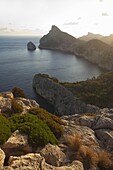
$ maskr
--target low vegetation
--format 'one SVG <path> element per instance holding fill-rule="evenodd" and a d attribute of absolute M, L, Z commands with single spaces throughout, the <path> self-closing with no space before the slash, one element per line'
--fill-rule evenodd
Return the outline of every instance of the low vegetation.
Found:
<path fill-rule="evenodd" d="M 0 145 L 4 143 L 10 136 L 11 134 L 10 123 L 7 118 L 3 117 L 5 116 L 0 115 Z"/>
<path fill-rule="evenodd" d="M 11 113 L 13 114 L 18 113 L 22 113 L 23 109 L 23 107 L 14 99 L 12 99 L 11 104 Z"/>
<path fill-rule="evenodd" d="M 92 79 L 88 79 L 88 80 L 75 83 L 63 83 L 64 86 L 69 90 L 76 96 L 78 97 L 85 102 L 89 104 L 91 104 L 101 107 L 99 108 L 109 107 L 107 108 L 112 108 L 113 106 L 113 71 L 111 71 L 103 74 L 96 78 L 94 76 Z"/>
<path fill-rule="evenodd" d="M 34 147 L 43 146 L 47 144 L 48 143 L 55 144 L 59 143 L 58 142 L 56 138 L 52 132 L 46 124 L 47 123 L 45 123 L 34 115 L 30 114 L 26 113 L 28 114 L 19 115 L 15 115 L 9 118 L 10 124 L 11 124 L 11 128 L 12 132 L 13 132 L 18 129 L 19 131 L 28 135 L 28 139 L 30 144 Z"/>
<path fill-rule="evenodd" d="M 18 97 L 20 97 L 25 98 L 25 94 L 23 90 L 24 89 L 22 89 L 18 87 L 14 87 L 12 90 L 12 92 L 15 98 Z"/>
<path fill-rule="evenodd" d="M 64 131 L 62 126 L 60 126 L 64 124 L 62 120 L 58 117 L 50 113 L 43 109 L 39 108 L 33 108 L 29 110 L 29 113 L 32 114 L 36 115 L 39 119 L 43 120 L 49 127 L 56 137 L 56 138 L 60 138 Z"/>

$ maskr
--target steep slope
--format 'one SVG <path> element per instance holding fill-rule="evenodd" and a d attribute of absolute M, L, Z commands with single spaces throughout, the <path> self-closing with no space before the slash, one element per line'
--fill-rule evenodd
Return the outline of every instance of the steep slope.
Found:
<path fill-rule="evenodd" d="M 112 34 L 108 36 L 103 36 L 99 34 L 88 33 L 88 34 L 83 36 L 79 38 L 79 40 L 88 41 L 95 39 L 101 40 L 102 42 L 106 43 L 111 46 L 113 47 L 113 34 Z"/>
<path fill-rule="evenodd" d="M 75 51 L 75 56 L 76 54 L 76 53 L 88 60 L 91 61 L 91 62 L 96 64 L 103 68 L 107 69 L 108 70 L 112 70 L 113 68 L 113 48 L 107 44 L 99 40 L 95 39 L 93 40 L 91 40 L 79 46 Z"/>
<path fill-rule="evenodd" d="M 99 34 L 95 34 L 88 32 L 88 34 L 78 38 L 80 39 L 78 40 L 89 41 L 93 39 L 97 39 L 100 40 L 105 37 L 103 37 L 103 36 Z"/>
<path fill-rule="evenodd" d="M 72 95 L 74 95 L 82 99 L 84 102 L 92 104 L 98 106 L 102 108 L 106 107 L 113 108 L 113 71 L 111 71 L 103 74 L 96 78 L 85 80 L 87 81 L 83 81 L 75 83 L 63 83 L 64 86 L 74 94 Z"/>
<path fill-rule="evenodd" d="M 62 51 L 67 52 L 72 52 L 73 54 L 72 48 L 71 50 L 71 46 L 74 44 L 77 44 L 84 43 L 80 40 L 79 40 L 72 36 L 64 32 L 63 32 L 57 27 L 53 25 L 51 29 L 48 34 L 43 36 L 40 40 L 40 43 L 39 48 L 42 49 L 49 49 Z"/>
<path fill-rule="evenodd" d="M 82 57 L 88 60 L 89 61 L 94 63 L 105 69 L 110 70 L 112 70 L 113 68 L 113 47 L 101 41 L 96 39 L 88 41 L 88 42 L 77 39 L 70 35 L 66 33 L 61 31 L 60 29 L 55 26 L 52 26 L 52 28 L 47 35 L 43 36 L 40 40 L 40 43 L 39 48 L 41 49 L 45 49 L 56 50 L 65 52 L 74 54 L 79 57 Z"/>

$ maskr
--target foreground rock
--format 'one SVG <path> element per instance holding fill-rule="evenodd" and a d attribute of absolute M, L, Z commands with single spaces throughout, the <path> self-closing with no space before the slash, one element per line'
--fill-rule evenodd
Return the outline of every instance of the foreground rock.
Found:
<path fill-rule="evenodd" d="M 3 92 L 1 93 L 0 94 L 0 113 L 7 113 L 12 111 L 12 99 L 14 99 L 14 97 L 12 92 Z M 17 102 L 18 103 L 22 106 L 23 110 L 23 113 L 27 112 L 29 109 L 34 107 L 37 108 L 39 107 L 39 104 L 34 100 L 32 100 L 24 98 L 18 97 L 19 98 L 15 98 L 15 99 Z"/>
<path fill-rule="evenodd" d="M 0 151 L 0 170 L 4 169 L 3 168 L 4 161 L 5 157 L 5 154 L 3 150 L 1 148 Z"/>
<path fill-rule="evenodd" d="M 7 156 L 15 155 L 19 155 L 27 153 L 32 152 L 32 147 L 29 145 L 28 140 L 28 136 L 24 134 L 21 134 L 17 129 L 11 136 L 4 144 L 2 147 L 2 148 L 5 152 Z"/>
<path fill-rule="evenodd" d="M 45 158 L 46 162 L 54 166 L 58 166 L 58 167 L 65 161 L 66 157 L 65 155 L 57 145 L 54 146 L 54 145 L 49 144 L 44 147 L 46 148 L 43 148 L 40 152 L 41 155 Z"/>
<path fill-rule="evenodd" d="M 71 170 L 84 170 L 83 165 L 80 161 L 76 161 L 72 162 L 73 163 L 68 166 L 64 166 L 58 167 L 52 166 L 46 163 L 44 158 L 39 154 L 35 153 L 36 154 L 30 153 L 32 154 L 29 154 L 18 157 L 11 156 L 9 160 L 9 165 L 8 167 L 4 167 L 4 170 L 68 170 L 66 169 Z"/>
<path fill-rule="evenodd" d="M 66 33 L 61 31 L 58 27 L 54 26 L 52 26 L 52 27 L 48 34 L 43 36 L 40 40 L 40 43 L 39 48 L 42 49 L 48 49 L 61 51 L 74 54 L 79 57 L 82 57 L 86 59 L 91 62 L 96 64 L 103 68 L 110 70 L 112 70 L 113 68 L 113 47 L 99 40 L 95 39 L 88 41 L 88 42 L 80 40 L 81 39 L 76 39 L 76 38 Z"/>
<path fill-rule="evenodd" d="M 76 97 L 68 90 L 63 86 L 60 84 L 56 78 L 51 78 L 47 75 L 43 74 L 38 74 L 34 76 L 33 83 L 33 87 L 36 91 L 36 93 L 44 98 L 49 102 L 54 105 L 54 112 L 55 114 L 60 116 L 64 115 L 68 115 L 78 113 L 82 113 L 86 112 L 90 110 L 90 112 L 98 112 L 99 110 L 99 108 L 91 106 L 92 105 L 87 105 L 81 101 Z"/>
<path fill-rule="evenodd" d="M 28 42 L 27 47 L 27 48 L 29 51 L 33 51 L 36 50 L 36 46 L 35 45 L 33 42 Z"/>

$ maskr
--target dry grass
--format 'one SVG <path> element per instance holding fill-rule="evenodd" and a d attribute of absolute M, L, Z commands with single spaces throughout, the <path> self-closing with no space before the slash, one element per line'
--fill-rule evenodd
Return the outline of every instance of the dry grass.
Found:
<path fill-rule="evenodd" d="M 81 146 L 82 146 L 82 142 L 81 137 L 80 135 L 73 135 L 75 136 L 69 135 L 66 139 L 68 145 L 70 149 L 74 152 L 78 152 Z"/>
<path fill-rule="evenodd" d="M 99 154 L 97 166 L 101 169 L 99 170 L 113 170 L 113 160 L 111 159 L 111 155 L 107 152 L 105 151 L 103 151 Z"/>
<path fill-rule="evenodd" d="M 67 138 L 67 143 L 69 147 L 69 149 L 70 152 L 67 153 L 72 153 L 68 156 L 70 156 L 70 160 L 76 160 L 74 159 L 81 161 L 83 163 L 84 167 L 85 170 L 90 169 L 88 168 L 92 168 L 92 166 L 97 167 L 99 167 L 100 170 L 113 170 L 113 160 L 111 160 L 111 157 L 109 153 L 105 151 L 102 151 L 98 152 L 94 151 L 94 149 L 83 145 L 82 140 L 80 135 L 76 135 L 72 136 L 70 134 Z"/>

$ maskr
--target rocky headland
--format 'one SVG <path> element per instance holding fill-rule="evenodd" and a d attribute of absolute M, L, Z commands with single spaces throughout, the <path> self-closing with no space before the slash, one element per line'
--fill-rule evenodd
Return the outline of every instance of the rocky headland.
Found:
<path fill-rule="evenodd" d="M 71 115 L 77 113 L 84 113 L 88 112 L 95 113 L 99 111 L 99 108 L 95 106 L 88 104 L 86 104 L 78 98 L 70 91 L 57 80 L 56 78 L 50 77 L 46 74 L 36 74 L 33 79 L 33 88 L 35 89 L 36 93 L 45 99 L 49 102 L 54 106 L 54 114 L 61 116 L 64 115 Z"/>
<path fill-rule="evenodd" d="M 3 170 L 112 170 L 113 168 L 113 109 L 104 108 L 99 110 L 96 114 L 88 112 L 90 113 L 68 115 L 64 115 L 59 118 L 42 109 L 40 109 L 39 105 L 35 101 L 23 98 L 14 97 L 12 92 L 5 92 L 0 94 L 0 107 L 1 111 L 0 116 L 0 148 L 0 169 Z M 49 134 L 53 132 L 56 136 L 59 141 L 53 144 L 53 140 L 52 136 L 47 136 L 50 138 L 46 141 L 47 137 L 46 130 L 42 135 L 38 133 L 41 132 L 41 127 L 43 127 L 43 131 L 46 127 Z M 14 103 L 12 103 L 12 100 L 16 100 L 15 111 L 19 111 L 17 105 L 22 107 L 23 111 L 18 113 L 14 112 Z M 51 128 L 49 129 L 47 128 L 47 124 Z M 55 100 L 52 97 L 51 100 Z M 53 121 L 55 123 L 49 123 Z M 54 81 L 58 81 L 56 79 Z M 52 130 L 50 133 L 50 129 Z M 43 124 L 42 119 L 44 122 Z M 37 125 L 40 124 L 40 126 Z"/>
<path fill-rule="evenodd" d="M 78 57 L 82 57 L 85 59 L 86 59 L 91 62 L 96 64 L 102 68 L 109 70 L 112 70 L 113 68 L 113 47 L 110 45 L 105 43 L 100 40 L 96 39 L 92 39 L 88 41 L 84 41 L 80 39 L 78 39 L 66 33 L 61 31 L 58 27 L 54 26 L 52 26 L 52 27 L 48 34 L 43 36 L 40 40 L 40 43 L 39 48 L 41 49 L 45 49 L 56 50 L 68 53 L 71 53 L 77 56 Z"/>

